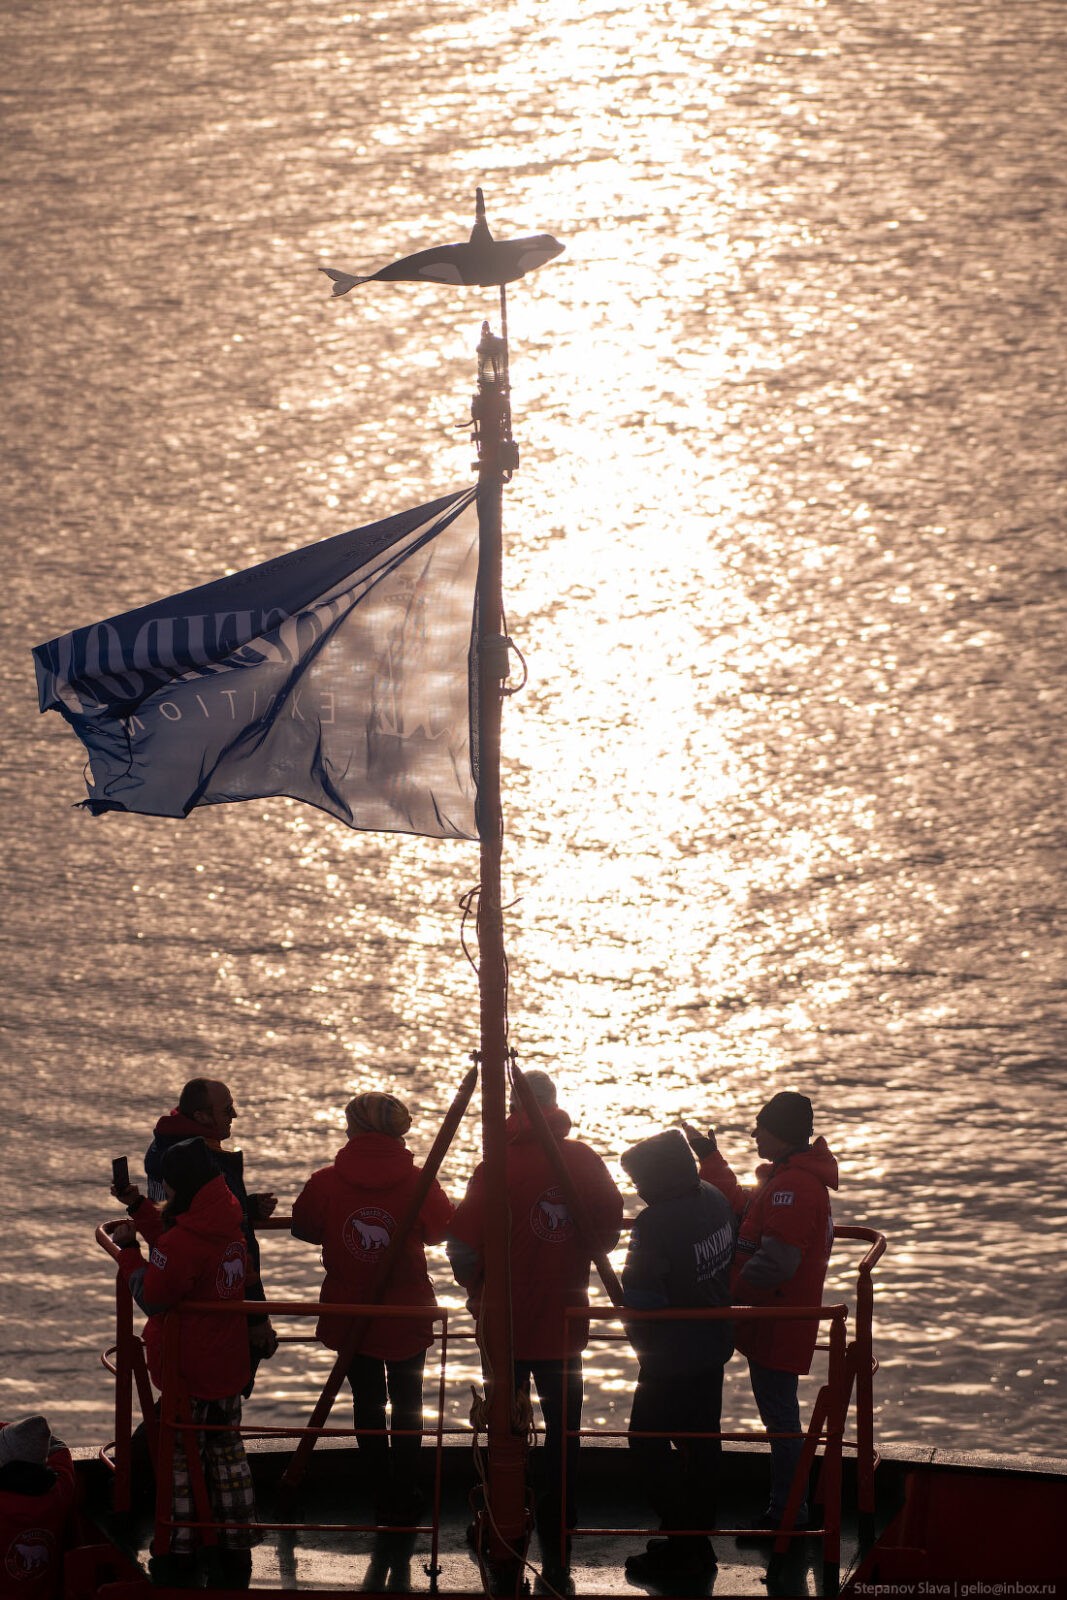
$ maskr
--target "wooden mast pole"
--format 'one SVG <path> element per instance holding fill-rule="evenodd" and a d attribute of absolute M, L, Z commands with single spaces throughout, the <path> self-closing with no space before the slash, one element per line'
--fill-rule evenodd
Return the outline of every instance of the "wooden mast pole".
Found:
<path fill-rule="evenodd" d="M 478 350 L 478 390 L 472 405 L 478 454 L 479 565 L 477 627 L 478 668 L 477 719 L 478 824 L 480 843 L 480 888 L 477 923 L 479 950 L 480 1050 L 482 1080 L 482 1150 L 485 1178 L 484 1280 L 480 1334 L 486 1385 L 488 1446 L 487 1523 L 480 1546 L 497 1562 L 524 1553 L 526 1540 L 525 1430 L 516 1420 L 509 1260 L 510 1226 L 506 1168 L 507 1064 L 507 970 L 502 925 L 501 868 L 503 825 L 500 784 L 501 713 L 508 667 L 508 645 L 503 633 L 502 564 L 502 489 L 518 458 L 511 438 L 507 364 L 505 291 L 501 285 L 502 338 L 495 337 L 484 322 Z"/>

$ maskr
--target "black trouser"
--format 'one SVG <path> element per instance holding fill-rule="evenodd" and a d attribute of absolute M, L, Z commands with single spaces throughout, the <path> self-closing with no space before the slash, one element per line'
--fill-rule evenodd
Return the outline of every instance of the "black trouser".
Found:
<path fill-rule="evenodd" d="M 660 1518 L 663 1530 L 713 1528 L 716 1518 L 716 1493 L 722 1450 L 719 1438 L 682 1438 L 675 1435 L 695 1432 L 718 1433 L 721 1421 L 723 1368 L 721 1364 L 701 1373 L 672 1376 L 655 1376 L 640 1368 L 631 1411 L 628 1443 L 648 1500 Z M 654 1432 L 668 1435 L 660 1438 L 637 1438 L 635 1433 Z"/>
<path fill-rule="evenodd" d="M 545 1462 L 546 1492 L 551 1510 L 558 1514 L 561 1492 L 561 1468 L 564 1437 L 564 1364 L 562 1359 L 517 1359 L 514 1365 L 515 1388 L 528 1388 L 532 1374 L 545 1421 Z M 581 1354 L 569 1358 L 566 1391 L 566 1427 L 569 1434 L 580 1427 L 584 1395 Z M 573 1435 L 566 1440 L 567 1478 L 567 1496 L 566 1515 L 568 1526 L 576 1521 L 577 1512 L 576 1491 L 579 1454 L 579 1438 Z"/>
<path fill-rule="evenodd" d="M 392 1483 L 393 1487 L 406 1490 L 415 1488 L 422 1436 L 398 1437 L 396 1430 L 422 1430 L 423 1374 L 425 1350 L 403 1360 L 386 1360 L 360 1355 L 354 1356 L 346 1375 L 352 1388 L 354 1423 L 358 1445 L 374 1486 L 384 1491 Z M 389 1439 L 385 1435 L 387 1398 L 391 1409 L 391 1433 Z M 375 1434 L 361 1430 L 382 1430 Z"/>

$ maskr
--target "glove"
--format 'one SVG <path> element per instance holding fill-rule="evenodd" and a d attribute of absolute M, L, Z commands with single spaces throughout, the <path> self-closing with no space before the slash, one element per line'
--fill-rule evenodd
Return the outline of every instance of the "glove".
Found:
<path fill-rule="evenodd" d="M 690 1147 L 698 1159 L 702 1160 L 717 1152 L 717 1145 L 714 1129 L 710 1128 L 705 1133 L 701 1133 L 693 1124 L 683 1121 L 682 1126 Z"/>
<path fill-rule="evenodd" d="M 270 1360 L 279 1348 L 278 1336 L 268 1316 L 262 1322 L 254 1323 L 250 1321 L 248 1332 L 250 1348 L 257 1354 L 260 1360 Z"/>

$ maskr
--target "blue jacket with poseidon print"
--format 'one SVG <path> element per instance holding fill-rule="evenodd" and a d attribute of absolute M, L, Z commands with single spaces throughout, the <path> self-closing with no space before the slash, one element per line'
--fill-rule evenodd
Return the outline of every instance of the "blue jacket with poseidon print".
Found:
<path fill-rule="evenodd" d="M 729 1282 L 735 1235 L 731 1206 L 716 1188 L 700 1180 L 685 1139 L 676 1129 L 641 1142 L 623 1155 L 622 1164 L 647 1205 L 634 1221 L 622 1281 L 625 1305 L 637 1310 L 726 1307 L 730 1304 Z M 643 1370 L 653 1376 L 696 1374 L 725 1363 L 733 1352 L 732 1329 L 728 1320 L 695 1320 L 632 1322 L 627 1330 Z"/>

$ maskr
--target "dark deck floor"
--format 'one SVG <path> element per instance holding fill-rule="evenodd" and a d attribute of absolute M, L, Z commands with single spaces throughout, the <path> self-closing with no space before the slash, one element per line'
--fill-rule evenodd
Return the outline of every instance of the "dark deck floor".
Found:
<path fill-rule="evenodd" d="M 624 1570 L 625 1557 L 644 1549 L 646 1534 L 624 1532 L 575 1534 L 566 1573 L 553 1572 L 554 1548 L 544 1551 L 537 1531 L 530 1540 L 525 1577 L 533 1594 L 603 1595 L 653 1593 L 780 1596 L 818 1595 L 824 1592 L 820 1537 L 800 1538 L 787 1556 L 771 1561 L 771 1546 L 741 1547 L 727 1534 L 713 1537 L 719 1566 L 706 1583 L 654 1588 L 630 1581 Z M 253 1554 L 253 1589 L 310 1593 L 432 1593 L 429 1533 L 326 1531 L 301 1527 L 295 1532 L 268 1531 Z M 319 1446 L 295 1507 L 282 1505 L 275 1488 L 287 1458 L 275 1448 L 258 1449 L 251 1447 L 261 1517 L 264 1522 L 373 1522 L 373 1497 L 361 1483 L 353 1450 Z M 475 1471 L 469 1443 L 453 1438 L 444 1449 L 441 1531 L 436 1589 L 443 1597 L 483 1593 L 479 1564 L 466 1541 Z M 588 1528 L 646 1529 L 655 1520 L 636 1493 L 626 1449 L 605 1444 L 584 1448 L 580 1493 L 581 1525 Z M 718 1526 L 736 1528 L 753 1519 L 765 1503 L 768 1460 L 764 1448 L 729 1451 L 722 1476 Z M 146 1567 L 153 1509 L 146 1503 L 133 1516 L 117 1518 L 106 1511 L 106 1485 L 101 1481 L 97 1518 L 110 1538 Z M 858 1552 L 850 1473 L 847 1477 L 840 1571 L 846 1575 Z M 424 1477 L 430 1484 L 433 1456 L 427 1450 Z M 423 1520 L 430 1517 L 429 1494 Z"/>

